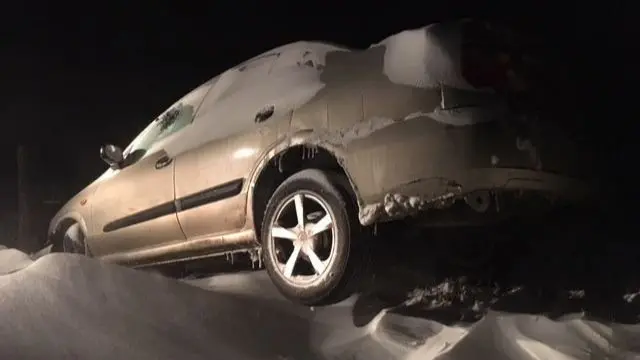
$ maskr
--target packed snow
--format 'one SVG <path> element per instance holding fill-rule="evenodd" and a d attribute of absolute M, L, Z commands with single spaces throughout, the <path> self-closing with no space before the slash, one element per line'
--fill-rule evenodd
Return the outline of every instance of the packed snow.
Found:
<path fill-rule="evenodd" d="M 17 250 L 0 249 L 2 263 L 0 312 L 5 315 L 0 323 L 0 358 L 41 359 L 111 359 L 115 358 L 156 359 L 381 359 L 568 359 L 592 359 L 597 358 L 634 359 L 640 357 L 640 325 L 625 325 L 588 321 L 576 316 L 566 316 L 555 321 L 543 316 L 490 311 L 479 321 L 472 324 L 462 322 L 447 324 L 423 317 L 404 313 L 403 308 L 427 301 L 436 307 L 444 304 L 434 300 L 433 295 L 455 293 L 456 284 L 442 283 L 435 288 L 412 292 L 402 306 L 388 307 L 385 302 L 368 299 L 365 293 L 332 306 L 312 308 L 295 305 L 281 297 L 264 272 L 245 272 L 180 281 L 155 274 L 103 263 L 79 255 L 50 254 L 33 261 Z"/>
<path fill-rule="evenodd" d="M 402 31 L 389 37 L 371 47 L 384 46 L 385 48 L 383 71 L 390 81 L 400 84 L 424 88 L 438 88 L 443 85 L 464 89 L 474 89 L 463 78 L 460 70 L 461 42 L 460 23 L 433 24 L 422 28 Z"/>
<path fill-rule="evenodd" d="M 25 267 L 31 263 L 31 259 L 29 255 L 15 249 L 10 249 L 4 246 L 0 245 L 0 274 L 8 274 L 21 269 Z"/>

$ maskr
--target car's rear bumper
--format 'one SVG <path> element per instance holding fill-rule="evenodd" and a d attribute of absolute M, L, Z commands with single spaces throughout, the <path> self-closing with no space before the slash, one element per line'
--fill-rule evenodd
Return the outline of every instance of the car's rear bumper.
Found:
<path fill-rule="evenodd" d="M 415 215 L 432 210 L 449 209 L 460 203 L 470 213 L 500 213 L 504 215 L 519 208 L 533 208 L 540 204 L 540 200 L 550 206 L 557 203 L 574 204 L 586 203 L 593 196 L 594 186 L 577 179 L 546 172 L 525 169 L 503 168 L 482 168 L 460 172 L 454 179 L 438 178 L 422 179 L 398 186 L 382 195 L 375 201 L 360 205 L 360 221 L 364 226 L 375 222 L 393 220 Z M 459 222 L 466 222 L 466 216 L 460 216 Z"/>
<path fill-rule="evenodd" d="M 588 151 L 578 148 L 576 144 L 553 124 L 521 125 L 518 120 L 507 117 L 503 120 L 472 123 L 468 125 L 449 125 L 433 119 L 434 114 L 425 114 L 392 123 L 349 143 L 342 161 L 360 201 L 360 222 L 366 225 L 389 218 L 399 218 L 422 210 L 449 206 L 452 201 L 463 200 L 467 194 L 483 190 L 497 192 L 527 191 L 575 201 L 588 196 L 589 186 L 579 180 L 592 178 L 592 165 Z M 467 115 L 473 118 L 476 113 L 472 111 Z M 446 116 L 459 116 L 454 113 Z"/>
<path fill-rule="evenodd" d="M 486 169 L 474 169 L 467 172 L 459 181 L 468 191 L 487 190 L 511 190 L 534 191 L 546 193 L 550 195 L 571 200 L 581 201 L 589 196 L 592 190 L 592 186 L 580 180 L 564 176 L 546 172 L 524 169 L 500 168 L 490 168 Z"/>

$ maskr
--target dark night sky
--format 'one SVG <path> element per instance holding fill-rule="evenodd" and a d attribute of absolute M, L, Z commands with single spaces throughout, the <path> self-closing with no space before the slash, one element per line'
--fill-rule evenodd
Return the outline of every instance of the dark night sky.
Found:
<path fill-rule="evenodd" d="M 1 112 L 7 137 L 2 143 L 4 161 L 13 161 L 15 144 L 21 142 L 28 145 L 33 159 L 32 171 L 41 175 L 54 170 L 52 178 L 73 183 L 73 191 L 105 169 L 98 156 L 99 145 L 108 141 L 124 146 L 155 116 L 188 90 L 239 62 L 275 46 L 298 40 L 324 40 L 356 47 L 366 46 L 398 31 L 438 21 L 468 16 L 490 18 L 506 21 L 532 35 L 536 45 L 551 51 L 573 71 L 569 76 L 578 79 L 577 89 L 601 87 L 602 79 L 610 74 L 599 69 L 606 53 L 617 52 L 626 43 L 611 36 L 626 26 L 621 23 L 622 6 L 610 1 L 604 6 L 598 4 L 573 6 L 577 1 L 554 6 L 545 2 L 400 1 L 363 6 L 364 2 L 345 2 L 201 1 L 195 2 L 141 1 L 89 3 L 33 2 L 12 5 L 11 11 L 4 11 L 0 49 L 2 96 Z M 8 165 L 2 174 L 5 179 L 15 176 L 15 168 Z"/>

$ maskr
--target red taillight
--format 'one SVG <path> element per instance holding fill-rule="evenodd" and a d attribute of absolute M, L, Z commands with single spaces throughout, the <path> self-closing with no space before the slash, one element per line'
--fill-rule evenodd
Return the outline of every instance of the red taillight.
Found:
<path fill-rule="evenodd" d="M 526 88 L 523 78 L 515 68 L 515 60 L 508 44 L 486 24 L 472 22 L 467 24 L 463 36 L 461 65 L 462 74 L 469 84 L 477 88 L 492 88 L 500 91 L 517 92 Z"/>
<path fill-rule="evenodd" d="M 502 88 L 506 86 L 508 82 L 509 66 L 500 62 L 497 56 L 484 53 L 477 51 L 467 51 L 462 62 L 462 70 L 464 78 L 473 86 L 477 88 Z"/>

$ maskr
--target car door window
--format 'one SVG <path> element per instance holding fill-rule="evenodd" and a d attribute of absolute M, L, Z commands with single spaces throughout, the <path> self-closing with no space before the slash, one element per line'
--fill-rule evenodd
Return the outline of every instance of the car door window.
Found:
<path fill-rule="evenodd" d="M 192 123 L 194 114 L 194 109 L 193 105 L 180 103 L 167 111 L 162 116 L 155 120 L 157 123 L 157 134 L 153 140 L 152 144 L 161 140 L 179 131 L 188 125 Z"/>
<path fill-rule="evenodd" d="M 145 155 L 156 143 L 183 129 L 193 121 L 194 110 L 192 105 L 186 104 L 178 103 L 164 113 L 159 117 L 148 127 L 140 135 L 130 146 L 125 152 L 125 158 L 130 158 L 125 162 L 129 165 L 135 162 Z"/>
<path fill-rule="evenodd" d="M 179 132 L 194 122 L 194 116 L 203 99 L 214 82 L 210 80 L 187 95 L 168 109 L 157 118 L 140 133 L 124 151 L 125 161 L 125 165 L 130 165 L 136 162 L 146 155 L 158 143 Z"/>
<path fill-rule="evenodd" d="M 270 69 L 279 54 L 270 52 L 243 63 L 219 75 L 216 83 L 212 85 L 211 91 L 207 94 L 197 112 L 195 122 L 197 130 L 191 139 L 193 146 L 239 132 L 255 124 L 256 114 L 264 108 L 273 105 L 270 100 L 281 95 L 271 89 Z"/>

